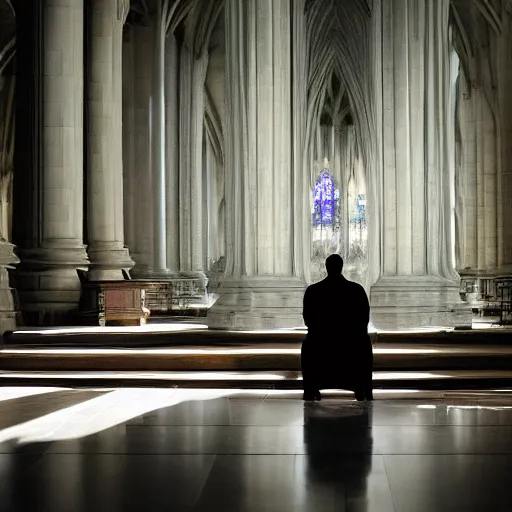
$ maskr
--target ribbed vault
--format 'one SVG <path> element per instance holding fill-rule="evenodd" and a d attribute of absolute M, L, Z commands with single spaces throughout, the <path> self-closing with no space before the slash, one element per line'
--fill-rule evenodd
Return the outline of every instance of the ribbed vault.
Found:
<path fill-rule="evenodd" d="M 16 29 L 15 22 L 15 14 L 13 6 L 10 0 L 0 0 L 0 76 L 14 56 L 15 46 L 15 33 Z"/>
<path fill-rule="evenodd" d="M 344 123 L 355 124 L 358 147 L 364 157 L 368 155 L 368 145 L 371 134 L 370 80 L 371 30 L 372 3 L 365 0 L 345 0 L 341 2 L 334 0 L 309 0 L 306 4 L 307 27 L 309 46 L 309 67 L 308 90 L 309 115 L 308 121 L 311 125 L 326 124 L 340 126 Z"/>

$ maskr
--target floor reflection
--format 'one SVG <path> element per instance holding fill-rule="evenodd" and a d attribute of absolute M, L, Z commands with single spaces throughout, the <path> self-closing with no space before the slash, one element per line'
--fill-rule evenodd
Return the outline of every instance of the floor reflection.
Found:
<path fill-rule="evenodd" d="M 367 510 L 368 478 L 372 470 L 373 439 L 372 434 L 372 410 L 370 406 L 323 402 L 319 403 L 306 404 L 304 408 L 304 441 L 307 448 L 307 458 L 306 479 L 313 485 L 328 488 L 343 486 L 346 501 L 357 501 L 358 509 Z"/>
<path fill-rule="evenodd" d="M 502 392 L 415 393 L 401 396 L 382 394 L 370 407 L 355 402 L 352 397 L 326 391 L 323 402 L 304 404 L 297 392 L 213 390 L 118 389 L 96 396 L 90 391 L 57 390 L 53 392 L 0 401 L 6 427 L 0 433 L 0 512 L 36 511 L 41 512 L 113 512 L 150 511 L 309 512 L 340 510 L 347 512 L 510 512 L 512 508 L 512 395 Z"/>

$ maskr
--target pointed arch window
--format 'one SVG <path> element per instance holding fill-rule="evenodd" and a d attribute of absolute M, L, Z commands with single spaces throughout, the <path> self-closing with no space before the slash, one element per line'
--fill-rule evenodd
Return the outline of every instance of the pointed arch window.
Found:
<path fill-rule="evenodd" d="M 320 174 L 315 184 L 312 216 L 313 238 L 313 242 L 329 243 L 336 245 L 340 224 L 340 190 L 336 186 L 334 179 L 327 169 L 323 169 Z M 334 247 L 330 247 L 329 251 L 334 250 Z"/>
<path fill-rule="evenodd" d="M 358 194 L 356 198 L 354 211 L 351 220 L 353 224 L 366 225 L 366 194 Z"/>
<path fill-rule="evenodd" d="M 339 209 L 340 191 L 336 186 L 333 178 L 327 169 L 323 169 L 315 184 L 314 197 L 313 226 L 316 228 L 324 228 L 337 229 L 339 226 Z"/>

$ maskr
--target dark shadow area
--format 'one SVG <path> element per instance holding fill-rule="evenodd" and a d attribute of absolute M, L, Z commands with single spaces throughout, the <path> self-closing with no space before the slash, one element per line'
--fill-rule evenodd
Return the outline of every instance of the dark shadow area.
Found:
<path fill-rule="evenodd" d="M 357 510 L 366 510 L 368 477 L 372 469 L 372 452 L 373 448 L 371 408 L 356 405 L 316 403 L 317 404 L 306 404 L 304 410 L 304 440 L 307 452 L 306 480 L 313 485 L 330 489 L 337 489 L 344 492 L 346 502 L 357 502 Z"/>

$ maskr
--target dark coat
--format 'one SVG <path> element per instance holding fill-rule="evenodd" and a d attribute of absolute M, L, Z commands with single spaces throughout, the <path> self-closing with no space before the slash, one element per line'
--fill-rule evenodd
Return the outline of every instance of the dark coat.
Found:
<path fill-rule="evenodd" d="M 322 281 L 308 287 L 304 297 L 303 317 L 308 330 L 302 349 L 302 368 L 305 388 L 316 389 L 332 388 L 337 389 L 360 389 L 371 385 L 371 376 L 373 360 L 371 344 L 368 334 L 368 327 L 370 311 L 368 299 L 363 287 L 356 283 L 346 280 L 342 275 L 328 277 Z"/>

